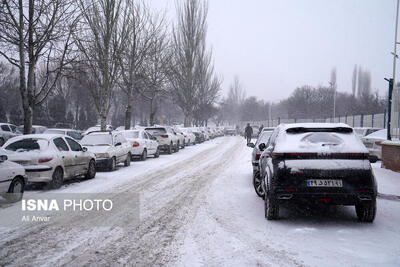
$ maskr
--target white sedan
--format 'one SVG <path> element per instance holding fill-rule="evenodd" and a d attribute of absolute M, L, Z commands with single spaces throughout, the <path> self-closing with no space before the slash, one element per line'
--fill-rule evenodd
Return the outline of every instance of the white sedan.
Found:
<path fill-rule="evenodd" d="M 160 154 L 159 152 L 158 143 L 155 137 L 148 133 L 144 130 L 125 130 L 120 133 L 130 142 L 131 146 L 131 156 L 140 158 L 142 161 L 146 160 L 148 155 L 154 155 L 155 158 L 158 158 Z"/>
<path fill-rule="evenodd" d="M 23 167 L 16 163 L 6 160 L 8 159 L 6 155 L 0 155 L 0 194 L 5 198 L 10 201 L 14 202 L 18 201 L 22 198 L 27 180 L 27 176 L 25 175 L 25 171 Z"/>
<path fill-rule="evenodd" d="M 88 179 L 94 178 L 96 173 L 95 164 L 95 158 L 94 154 L 88 151 L 77 142 L 71 138 L 67 136 L 51 134 L 34 134 L 15 137 L 9 140 L 4 144 L 3 148 L 10 160 L 22 165 L 25 169 L 28 178 L 28 182 L 44 182 L 49 184 L 51 188 L 58 188 L 62 186 L 64 180 L 80 176 L 84 176 Z"/>
<path fill-rule="evenodd" d="M 82 145 L 88 148 L 88 150 L 94 153 L 96 158 L 96 167 L 100 169 L 106 169 L 109 171 L 113 171 L 116 169 L 116 165 L 123 162 L 125 166 L 130 166 L 131 159 L 130 144 L 119 132 L 94 132 L 88 134 L 84 136 L 80 142 Z"/>

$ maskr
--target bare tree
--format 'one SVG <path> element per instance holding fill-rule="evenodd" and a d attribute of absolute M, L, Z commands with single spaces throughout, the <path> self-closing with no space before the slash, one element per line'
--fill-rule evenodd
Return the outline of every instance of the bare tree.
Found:
<path fill-rule="evenodd" d="M 2 0 L 0 4 L 0 54 L 10 63 L 19 70 L 19 90 L 21 95 L 24 114 L 24 133 L 30 133 L 33 119 L 34 108 L 42 103 L 54 88 L 57 81 L 61 76 L 62 71 L 64 67 L 68 62 L 67 55 L 71 45 L 71 35 L 75 26 L 74 7 L 71 1 L 57 0 L 24 0 L 14 1 Z M 40 62 L 46 73 L 45 78 L 39 82 L 36 76 L 36 70 Z"/>
<path fill-rule="evenodd" d="M 81 13 L 81 18 L 79 25 L 81 30 L 75 37 L 80 54 L 80 64 L 86 70 L 87 86 L 93 98 L 98 114 L 100 118 L 101 130 L 105 131 L 107 117 L 110 109 L 119 73 L 119 60 L 125 40 L 125 34 L 120 32 L 127 30 L 121 18 L 122 9 L 125 2 L 124 0 L 100 0 L 96 1 L 86 0 L 76 0 Z"/>
<path fill-rule="evenodd" d="M 119 33 L 123 35 L 124 43 L 124 48 L 119 58 L 119 63 L 121 67 L 121 77 L 120 86 L 126 96 L 125 127 L 127 129 L 131 128 L 132 109 L 132 99 L 134 90 L 139 90 L 139 80 L 143 78 L 140 72 L 142 68 L 153 38 L 153 32 L 150 31 L 151 23 L 151 16 L 148 7 L 142 2 L 140 2 L 131 0 L 127 2 L 123 19 L 123 25 L 127 28 Z"/>
<path fill-rule="evenodd" d="M 174 100 L 184 113 L 184 122 L 185 126 L 190 126 L 196 101 L 198 87 L 196 87 L 196 72 L 197 74 L 199 52 L 206 36 L 207 26 L 206 21 L 208 10 L 208 1 L 188 0 L 181 5 L 177 7 L 178 22 L 173 31 L 173 36 L 174 56 L 171 68 L 170 78 Z"/>
<path fill-rule="evenodd" d="M 246 97 L 246 95 L 245 91 L 240 82 L 239 76 L 237 75 L 235 75 L 234 80 L 229 89 L 228 100 L 232 103 L 236 105 L 241 105 L 244 101 Z"/>

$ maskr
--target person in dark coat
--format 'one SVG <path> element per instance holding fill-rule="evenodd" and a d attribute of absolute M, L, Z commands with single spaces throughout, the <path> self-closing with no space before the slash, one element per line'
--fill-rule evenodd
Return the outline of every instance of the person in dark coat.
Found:
<path fill-rule="evenodd" d="M 245 129 L 245 136 L 247 140 L 247 143 L 250 143 L 253 133 L 253 130 L 251 126 L 250 127 L 250 123 L 248 123 Z"/>
<path fill-rule="evenodd" d="M 258 134 L 259 136 L 262 131 L 264 127 L 263 123 L 259 128 L 259 132 Z"/>

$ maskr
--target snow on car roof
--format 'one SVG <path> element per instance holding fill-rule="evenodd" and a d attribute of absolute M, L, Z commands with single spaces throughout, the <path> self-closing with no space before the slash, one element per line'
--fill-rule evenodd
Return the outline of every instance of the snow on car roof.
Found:
<path fill-rule="evenodd" d="M 356 136 L 351 127 L 343 123 L 299 123 L 297 124 L 290 124 L 280 125 L 279 134 L 276 140 L 276 146 L 274 150 L 276 152 L 307 152 L 328 153 L 332 152 L 351 153 L 368 153 L 368 151 L 365 147 L 360 139 Z M 350 132 L 306 132 L 294 132 L 288 133 L 287 130 L 296 128 L 321 129 L 340 128 L 351 129 Z"/>

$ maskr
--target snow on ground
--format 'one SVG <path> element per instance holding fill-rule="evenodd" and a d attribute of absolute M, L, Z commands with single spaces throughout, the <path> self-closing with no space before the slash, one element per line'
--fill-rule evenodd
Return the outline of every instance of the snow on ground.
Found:
<path fill-rule="evenodd" d="M 374 224 L 364 224 L 357 221 L 354 207 L 310 207 L 286 206 L 281 209 L 281 220 L 268 222 L 264 217 L 264 203 L 255 193 L 252 184 L 251 149 L 246 147 L 244 139 L 239 137 L 224 137 L 184 149 L 173 155 L 163 155 L 158 159 L 149 159 L 144 162 L 133 162 L 130 167 L 120 167 L 114 172 L 99 172 L 94 180 L 74 181 L 53 192 L 88 192 L 92 193 L 109 192 L 140 192 L 140 224 L 135 228 L 108 227 L 70 228 L 67 223 L 76 219 L 66 217 L 64 223 L 54 223 L 49 225 L 21 228 L 2 228 L 0 242 L 0 265 L 66 265 L 77 266 L 86 265 L 187 266 L 386 266 L 400 266 L 400 201 L 378 197 L 378 213 Z M 373 167 L 378 183 L 380 194 L 399 194 L 400 174 L 385 170 L 375 163 Z M 120 223 L 129 215 L 131 202 L 123 193 L 117 200 L 126 202 L 115 220 Z M 108 219 L 98 216 L 83 221 L 82 226 L 93 220 Z M 43 195 L 44 191 L 34 189 L 34 193 Z"/>

